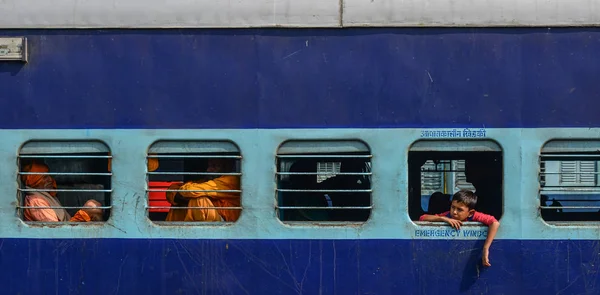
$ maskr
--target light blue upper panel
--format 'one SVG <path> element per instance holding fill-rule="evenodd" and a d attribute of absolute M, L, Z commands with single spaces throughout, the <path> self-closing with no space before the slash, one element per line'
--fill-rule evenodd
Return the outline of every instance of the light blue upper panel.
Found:
<path fill-rule="evenodd" d="M 408 174 L 406 170 L 408 151 L 413 143 L 422 139 L 421 129 L 275 129 L 187 130 L 98 130 L 1 130 L 0 161 L 16 164 L 0 166 L 0 183 L 7 184 L 0 187 L 0 222 L 5 225 L 0 228 L 0 237 L 41 238 L 45 237 L 82 238 L 137 238 L 274 239 L 445 239 L 482 239 L 486 230 L 483 226 L 467 227 L 464 233 L 451 233 L 446 225 L 418 225 L 409 219 L 407 209 Z M 369 148 L 373 156 L 372 185 L 373 210 L 370 219 L 361 226 L 314 226 L 310 224 L 289 226 L 278 221 L 275 212 L 275 159 L 278 148 L 288 140 L 325 140 L 350 139 L 363 141 Z M 110 220 L 105 225 L 92 225 L 45 227 L 24 224 L 15 214 L 17 153 L 23 142 L 34 140 L 97 140 L 107 143 L 113 157 L 112 167 L 113 209 Z M 218 141 L 226 139 L 238 146 L 242 154 L 242 199 L 243 213 L 236 223 L 229 225 L 209 225 L 163 226 L 154 224 L 146 218 L 145 173 L 148 147 L 158 140 L 180 140 L 185 138 L 195 141 Z M 497 142 L 503 152 L 505 165 L 504 170 L 505 197 L 499 239 L 594 239 L 597 235 L 598 223 L 555 225 L 547 225 L 539 216 L 538 178 L 540 149 L 549 139 L 599 138 L 600 130 L 586 128 L 552 129 L 486 129 L 486 139 Z M 467 140 L 464 138 L 437 138 L 441 140 Z"/>

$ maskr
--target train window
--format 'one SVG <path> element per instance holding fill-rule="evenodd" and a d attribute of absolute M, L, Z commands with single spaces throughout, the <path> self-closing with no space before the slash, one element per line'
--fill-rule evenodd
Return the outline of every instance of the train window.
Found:
<path fill-rule="evenodd" d="M 409 178 L 409 214 L 412 220 L 417 221 L 422 214 L 439 214 L 449 210 L 452 195 L 463 188 L 474 191 L 479 198 L 475 210 L 492 215 L 498 219 L 502 216 L 503 197 L 502 199 L 502 151 L 499 145 L 491 141 L 433 141 L 417 141 L 410 147 L 408 160 Z"/>
<path fill-rule="evenodd" d="M 19 172 L 18 179 L 19 186 L 18 207 L 18 214 L 25 222 L 72 222 L 72 224 L 83 224 L 80 222 L 98 222 L 107 220 L 110 216 L 111 200 L 111 173 L 108 167 L 108 161 L 111 157 L 109 149 L 104 143 L 91 141 L 80 142 L 44 141 L 31 141 L 24 144 L 19 152 L 18 161 Z"/>
<path fill-rule="evenodd" d="M 155 143 L 149 148 L 147 160 L 148 164 L 147 180 L 148 204 L 148 215 L 150 220 L 157 222 L 163 221 L 170 222 L 236 222 L 241 213 L 241 189 L 240 184 L 241 172 L 241 155 L 237 146 L 231 142 L 223 141 L 160 141 Z"/>
<path fill-rule="evenodd" d="M 567 221 L 600 221 L 600 185 L 598 181 L 598 162 L 600 158 L 600 141 L 577 141 L 553 140 L 545 144 L 541 151 L 540 162 L 540 196 L 539 203 L 541 217 L 546 221 L 556 222 Z"/>
<path fill-rule="evenodd" d="M 285 222 L 364 222 L 369 218 L 372 206 L 371 199 L 371 154 L 367 145 L 362 142 L 356 141 L 289 141 L 282 144 L 278 150 L 277 159 L 277 183 L 276 206 L 279 219 Z"/>

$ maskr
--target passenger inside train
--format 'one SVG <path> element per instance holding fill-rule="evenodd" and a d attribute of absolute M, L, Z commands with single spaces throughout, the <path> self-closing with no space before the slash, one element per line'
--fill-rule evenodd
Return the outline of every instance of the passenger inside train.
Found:
<path fill-rule="evenodd" d="M 191 222 L 195 221 L 210 222 L 216 222 L 220 221 L 233 222 L 239 218 L 241 211 L 236 208 L 240 207 L 240 194 L 236 192 L 230 192 L 234 190 L 240 190 L 240 177 L 236 175 L 221 175 L 220 173 L 234 172 L 235 168 L 235 160 L 223 158 L 212 158 L 207 161 L 206 172 L 214 174 L 192 181 L 188 181 L 182 184 L 176 182 L 170 186 L 168 190 L 180 190 L 178 191 L 167 191 L 166 196 L 167 200 L 172 206 L 166 218 L 166 221 L 180 221 Z M 172 207 L 184 207 L 178 209 Z"/>
<path fill-rule="evenodd" d="M 489 250 L 498 230 L 500 223 L 493 216 L 479 212 L 475 210 L 478 202 L 478 196 L 471 191 L 467 190 L 461 190 L 453 195 L 450 210 L 442 213 L 433 215 L 425 214 L 420 217 L 419 221 L 445 222 L 454 228 L 458 230 L 461 228 L 463 222 L 467 221 L 480 222 L 488 226 L 488 234 L 483 246 L 482 255 L 482 264 L 487 267 L 491 266 L 489 259 Z"/>
<path fill-rule="evenodd" d="M 69 220 L 72 222 L 82 222 L 99 221 L 103 221 L 103 214 L 102 209 L 97 207 L 103 207 L 98 201 L 94 200 L 89 200 L 84 204 L 84 208 L 78 210 L 76 214 Z"/>
<path fill-rule="evenodd" d="M 473 152 L 437 151 L 410 151 L 409 156 L 409 214 L 412 220 L 419 220 L 420 216 L 426 213 L 431 214 L 438 214 L 441 208 L 448 208 L 451 194 L 463 189 L 474 191 L 478 196 L 478 200 L 475 210 L 494 216 L 497 220 L 501 219 L 503 202 L 502 193 L 502 153 L 494 151 Z"/>
<path fill-rule="evenodd" d="M 102 207 L 101 203 L 93 199 L 87 200 L 83 206 L 83 208 L 76 212 L 72 218 L 68 211 L 63 206 L 58 198 L 56 191 L 58 187 L 55 178 L 46 174 L 22 174 L 20 178 L 27 189 L 33 189 L 37 191 L 26 191 L 24 198 L 24 204 L 23 217 L 25 221 L 59 222 L 74 221 L 80 222 L 99 221 L 103 221 L 103 210 L 95 207 Z M 22 171 L 28 173 L 49 173 L 49 168 L 46 164 L 34 161 L 23 167 Z M 52 207 L 36 209 L 33 207 Z"/>
<path fill-rule="evenodd" d="M 278 190 L 278 206 L 282 208 L 278 210 L 279 218 L 283 221 L 344 222 L 366 222 L 370 216 L 371 196 L 371 183 L 369 175 L 370 160 L 359 156 L 355 158 L 349 157 L 326 157 L 320 158 L 316 154 L 314 158 L 308 158 L 302 157 L 281 159 L 279 163 Z"/>
<path fill-rule="evenodd" d="M 26 174 L 21 176 L 21 179 L 27 189 L 35 189 L 38 191 L 27 191 L 24 200 L 24 205 L 23 216 L 25 221 L 35 221 L 54 222 L 69 221 L 71 217 L 67 211 L 63 207 L 59 200 L 57 199 L 55 191 L 44 191 L 47 190 L 56 190 L 57 186 L 56 182 L 51 176 L 42 174 Z M 49 167 L 42 163 L 33 162 L 24 167 L 23 171 L 27 173 L 49 173 Z M 55 208 L 35 209 L 31 207 L 53 207 Z"/>
<path fill-rule="evenodd" d="M 284 216 L 286 221 L 325 221 L 330 220 L 330 214 L 329 210 L 323 210 L 318 208 L 329 207 L 329 203 L 331 198 L 322 192 L 312 192 L 318 190 L 323 182 L 329 180 L 324 178 L 319 179 L 316 175 L 318 165 L 318 161 L 314 159 L 302 159 L 292 163 L 287 172 L 295 174 L 290 175 L 284 180 L 279 182 L 279 187 L 283 189 L 296 190 L 302 190 L 302 192 L 289 192 L 283 193 L 280 202 L 283 207 L 295 208 L 299 209 L 286 209 Z M 316 209 L 309 209 L 312 207 Z"/>

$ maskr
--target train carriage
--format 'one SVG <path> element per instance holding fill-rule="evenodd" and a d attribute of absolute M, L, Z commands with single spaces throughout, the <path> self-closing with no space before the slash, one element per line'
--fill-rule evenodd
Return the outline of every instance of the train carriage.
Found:
<path fill-rule="evenodd" d="M 411 1 L 314 0 L 296 1 L 84 1 L 61 0 L 46 4 L 25 0 L 0 2 L 0 159 L 5 163 L 0 169 L 0 263 L 5 271 L 2 294 L 527 294 L 597 294 L 600 268 L 599 119 L 595 106 L 600 105 L 600 29 L 600 5 L 593 1 Z M 215 222 L 166 221 L 173 208 L 167 197 L 173 186 L 204 178 L 211 159 L 229 159 L 233 164 L 223 174 L 240 179 L 240 185 L 225 192 L 240 196 L 240 204 L 223 208 L 240 216 Z M 502 224 L 490 251 L 491 268 L 481 265 L 481 250 L 488 228 L 471 222 L 456 231 L 444 224 L 418 221 L 421 214 L 433 211 L 432 194 L 450 195 L 461 189 L 474 189 Z M 24 168 L 37 161 L 47 165 L 56 185 L 53 191 L 69 216 L 75 215 L 89 198 L 101 202 L 102 222 L 27 222 L 27 177 L 40 174 Z M 483 163 L 491 189 L 474 188 L 465 174 L 465 162 Z"/>

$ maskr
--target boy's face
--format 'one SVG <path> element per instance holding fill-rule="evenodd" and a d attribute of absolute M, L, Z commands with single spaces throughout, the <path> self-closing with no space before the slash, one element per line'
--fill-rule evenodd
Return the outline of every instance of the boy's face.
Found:
<path fill-rule="evenodd" d="M 452 219 L 453 219 L 461 221 L 466 221 L 469 217 L 473 215 L 474 211 L 474 209 L 470 209 L 464 204 L 460 202 L 456 201 L 452 201 L 450 211 Z"/>

